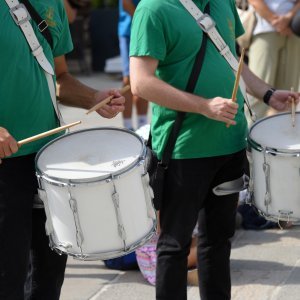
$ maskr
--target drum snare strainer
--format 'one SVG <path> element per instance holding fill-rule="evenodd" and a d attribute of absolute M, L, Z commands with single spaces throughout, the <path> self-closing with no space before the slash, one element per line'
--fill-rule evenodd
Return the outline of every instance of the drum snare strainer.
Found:
<path fill-rule="evenodd" d="M 39 194 L 44 203 L 47 218 L 46 229 L 50 239 L 51 247 L 57 250 L 80 259 L 108 259 L 124 255 L 133 251 L 151 238 L 155 231 L 156 223 L 155 212 L 152 203 L 152 191 L 149 185 L 149 177 L 144 167 L 146 148 L 142 139 L 134 133 L 124 129 L 104 127 L 72 132 L 52 141 L 39 151 L 36 158 L 36 171 L 40 186 Z"/>

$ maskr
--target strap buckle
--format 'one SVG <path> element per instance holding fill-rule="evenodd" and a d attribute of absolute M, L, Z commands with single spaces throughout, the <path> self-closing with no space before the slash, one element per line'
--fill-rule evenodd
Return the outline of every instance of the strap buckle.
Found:
<path fill-rule="evenodd" d="M 207 33 L 216 25 L 215 21 L 209 15 L 205 13 L 206 14 L 202 14 L 202 15 L 198 20 L 197 18 L 197 23 L 204 32 Z"/>
<path fill-rule="evenodd" d="M 37 25 L 40 32 L 42 32 L 46 29 L 48 28 L 48 22 L 47 24 L 46 20 L 43 20 Z"/>
<path fill-rule="evenodd" d="M 22 25 L 23 24 L 31 19 L 31 17 L 26 7 L 23 3 L 20 3 L 10 9 L 10 13 L 13 19 L 18 26 Z"/>

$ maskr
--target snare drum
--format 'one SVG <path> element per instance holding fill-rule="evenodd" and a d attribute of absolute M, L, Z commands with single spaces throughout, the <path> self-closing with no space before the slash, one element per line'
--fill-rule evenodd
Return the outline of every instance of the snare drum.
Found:
<path fill-rule="evenodd" d="M 250 180 L 248 189 L 250 197 L 250 201 L 266 219 L 274 221 L 285 221 L 300 222 L 300 112 L 297 112 L 295 126 L 293 127 L 290 113 L 285 113 L 276 115 L 259 120 L 251 127 L 248 138 L 250 170 Z"/>
<path fill-rule="evenodd" d="M 96 128 L 70 133 L 55 139 L 39 151 L 36 157 L 36 171 L 40 189 L 39 194 L 44 203 L 47 218 L 46 225 L 46 231 L 50 238 L 51 247 L 57 250 L 80 259 L 88 260 L 109 259 L 128 254 L 148 241 L 155 232 L 156 224 L 156 217 L 152 202 L 153 195 L 149 183 L 149 178 L 145 168 L 145 160 L 146 150 L 143 140 L 133 132 L 116 128 Z"/>

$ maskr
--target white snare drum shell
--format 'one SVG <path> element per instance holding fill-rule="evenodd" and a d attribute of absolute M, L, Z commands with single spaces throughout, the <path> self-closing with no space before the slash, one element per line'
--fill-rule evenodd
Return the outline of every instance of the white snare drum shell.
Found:
<path fill-rule="evenodd" d="M 293 128 L 290 114 L 284 113 L 263 119 L 254 124 L 250 131 L 248 139 L 252 154 L 251 173 L 250 175 L 253 182 L 254 192 L 254 204 L 263 215 L 268 219 L 275 221 L 281 220 L 298 222 L 300 219 L 300 127 L 300 115 L 296 112 L 296 124 Z"/>
<path fill-rule="evenodd" d="M 103 128 L 77 132 L 61 137 L 43 149 L 37 156 L 37 168 L 42 184 L 47 196 L 47 203 L 50 214 L 47 218 L 51 219 L 54 231 L 51 237 L 54 243 L 54 247 L 68 254 L 84 259 L 107 259 L 123 255 L 139 246 L 153 235 L 155 228 L 155 213 L 150 199 L 146 190 L 150 188 L 142 178 L 144 174 L 143 158 L 145 150 L 144 142 L 134 134 L 124 130 L 109 128 Z M 122 237 L 120 233 L 120 227 L 124 228 Z M 114 199 L 118 199 L 116 206 Z M 64 247 L 69 244 L 69 248 Z"/>

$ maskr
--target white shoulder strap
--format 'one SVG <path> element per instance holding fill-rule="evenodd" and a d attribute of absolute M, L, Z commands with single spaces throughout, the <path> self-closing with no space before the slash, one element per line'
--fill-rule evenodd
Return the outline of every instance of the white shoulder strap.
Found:
<path fill-rule="evenodd" d="M 237 71 L 238 67 L 238 61 L 231 52 L 229 46 L 225 43 L 223 39 L 216 29 L 214 20 L 207 14 L 203 14 L 199 8 L 195 4 L 192 0 L 179 0 L 182 4 L 194 18 L 202 30 L 207 33 L 210 38 L 217 48 L 222 56 L 226 59 L 229 64 L 234 71 Z"/>
<path fill-rule="evenodd" d="M 17 0 L 5 0 L 10 9 L 10 13 L 12 17 L 15 22 L 20 28 L 24 34 L 25 37 L 32 51 L 33 56 L 34 56 L 42 68 L 49 74 L 54 75 L 54 71 L 51 65 L 47 59 L 39 42 L 29 21 L 31 18 L 25 6 Z"/>
<path fill-rule="evenodd" d="M 29 45 L 33 55 L 43 70 L 46 78 L 49 89 L 50 94 L 55 111 L 60 122 L 62 124 L 64 123 L 60 112 L 57 105 L 55 87 L 53 79 L 54 71 L 51 64 L 46 57 L 44 53 L 43 49 L 38 40 L 35 34 L 31 24 L 29 21 L 31 18 L 29 13 L 24 5 L 17 0 L 5 0 L 10 9 L 10 13 L 14 21 L 19 26 L 23 33 Z"/>
<path fill-rule="evenodd" d="M 211 40 L 219 51 L 220 53 L 226 60 L 231 67 L 234 72 L 236 73 L 238 69 L 238 61 L 232 53 L 230 49 L 216 29 L 214 20 L 207 14 L 203 14 L 202 12 L 195 4 L 192 0 L 179 0 L 186 9 L 193 17 L 196 21 L 200 28 L 209 36 Z M 248 98 L 246 90 L 246 84 L 241 76 L 239 83 L 240 88 L 248 108 L 251 116 L 255 117 L 253 112 L 250 107 Z"/>

